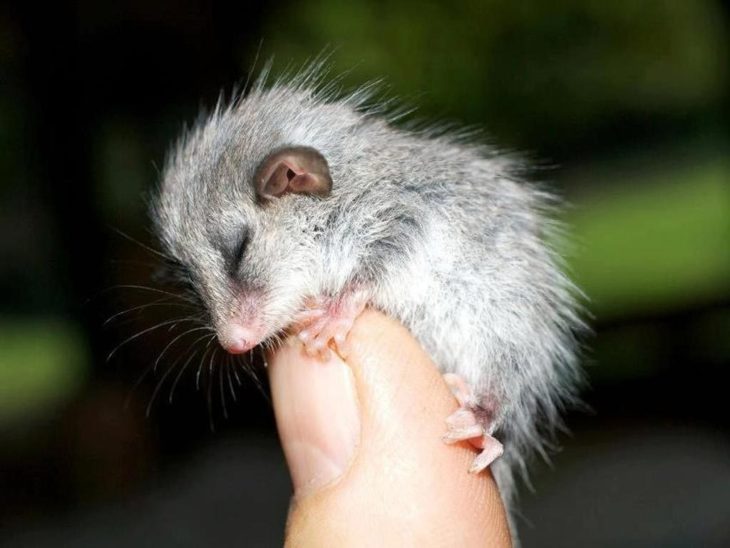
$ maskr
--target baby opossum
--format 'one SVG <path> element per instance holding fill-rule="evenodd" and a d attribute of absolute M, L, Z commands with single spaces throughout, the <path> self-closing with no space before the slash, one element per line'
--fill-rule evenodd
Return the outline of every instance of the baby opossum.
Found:
<path fill-rule="evenodd" d="M 189 278 L 204 304 L 221 345 L 231 353 L 243 353 L 296 325 L 309 352 L 328 352 L 332 344 L 343 348 L 353 320 L 366 305 L 381 310 L 404 324 L 432 357 L 462 405 L 447 421 L 445 441 L 469 440 L 482 449 L 471 470 L 481 471 L 504 451 L 491 467 L 508 508 L 514 492 L 514 470 L 523 471 L 530 454 L 546 451 L 546 436 L 558 422 L 561 406 L 574 397 L 578 377 L 575 336 L 582 326 L 575 302 L 575 291 L 545 240 L 553 225 L 548 214 L 554 203 L 552 196 L 520 179 L 520 165 L 483 146 L 434 130 L 405 130 L 367 106 L 368 92 L 358 91 L 342 97 L 317 87 L 312 73 L 267 85 L 262 77 L 246 94 L 217 110 L 185 134 L 169 156 L 153 211 L 157 229 L 166 251 L 186 268 Z"/>

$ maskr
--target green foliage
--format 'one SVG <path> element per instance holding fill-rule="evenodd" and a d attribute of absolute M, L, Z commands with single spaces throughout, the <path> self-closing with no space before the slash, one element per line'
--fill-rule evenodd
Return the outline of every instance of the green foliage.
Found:
<path fill-rule="evenodd" d="M 6 318 L 0 322 L 0 426 L 16 418 L 38 412 L 70 397 L 82 385 L 88 364 L 88 358 L 81 334 L 72 326 L 59 321 L 34 319 L 26 321 Z"/>
<path fill-rule="evenodd" d="M 673 166 L 665 155 L 666 162 L 657 162 L 646 172 L 616 170 L 592 174 L 593 190 L 574 197 L 575 206 L 567 220 L 579 240 L 572 264 L 576 279 L 591 299 L 591 309 L 600 316 L 651 310 L 657 311 L 727 295 L 730 285 L 730 165 L 725 156 Z"/>
<path fill-rule="evenodd" d="M 715 3 L 708 1 L 623 0 L 612 2 L 578 0 L 509 2 L 505 0 L 436 1 L 304 0 L 271 12 L 265 33 L 264 54 L 276 54 L 279 63 L 306 61 L 328 46 L 334 48 L 332 56 L 335 69 L 349 71 L 345 81 L 355 85 L 373 78 L 384 77 L 394 93 L 422 107 L 421 114 L 454 117 L 472 124 L 484 124 L 504 145 L 547 149 L 557 140 L 579 141 L 599 128 L 611 126 L 613 117 L 633 113 L 674 115 L 718 104 L 726 76 L 725 34 Z"/>

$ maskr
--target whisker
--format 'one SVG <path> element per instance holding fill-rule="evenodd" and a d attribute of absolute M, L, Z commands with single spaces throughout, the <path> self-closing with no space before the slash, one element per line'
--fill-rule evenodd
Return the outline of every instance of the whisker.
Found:
<path fill-rule="evenodd" d="M 232 362 L 234 366 L 232 369 L 233 374 L 239 387 L 243 385 L 242 384 L 237 372 L 237 367 L 242 367 L 241 360 L 237 359 L 232 359 Z"/>
<path fill-rule="evenodd" d="M 169 303 L 166 297 L 161 297 L 149 303 L 146 303 L 142 305 L 131 307 L 124 310 L 116 313 L 110 316 L 103 322 L 102 326 L 105 326 L 116 318 L 125 314 L 132 312 L 136 310 L 143 309 L 155 305 L 160 304 Z"/>
<path fill-rule="evenodd" d="M 171 256 L 167 254 L 157 250 L 139 241 L 115 227 L 108 227 L 116 233 L 129 241 L 133 242 L 149 252 L 157 256 L 167 260 L 171 259 Z"/>
<path fill-rule="evenodd" d="M 128 343 L 145 334 L 161 327 L 182 322 L 189 321 L 201 321 L 196 319 L 175 319 L 156 324 L 156 325 L 149 328 L 145 329 L 126 339 L 121 343 L 114 348 L 107 357 L 106 360 L 108 363 L 111 359 L 119 349 Z"/>
<path fill-rule="evenodd" d="M 138 378 L 134 383 L 130 389 L 125 399 L 123 406 L 125 410 L 128 409 L 130 402 L 131 404 L 131 399 L 135 391 L 150 372 L 151 370 L 151 366 L 148 366 L 144 371 Z"/>
<path fill-rule="evenodd" d="M 253 360 L 253 350 L 249 355 L 249 360 L 247 364 L 239 360 L 237 364 L 243 373 L 249 377 L 254 383 L 258 390 L 268 402 L 269 398 L 257 371 L 254 367 Z M 262 357 L 266 366 L 268 366 L 265 361 L 266 360 L 263 345 L 267 343 L 262 343 L 257 347 L 261 352 Z M 241 387 L 242 383 L 236 374 L 236 377 Z"/>
<path fill-rule="evenodd" d="M 124 405 L 125 409 L 128 408 L 132 395 L 142 382 L 153 369 L 153 365 L 149 365 L 134 383 L 127 396 Z M 213 337 L 207 334 L 197 339 L 189 346 L 187 350 L 191 348 L 199 341 L 208 336 Z M 177 364 L 184 355 L 184 352 L 173 362 L 170 368 L 171 370 Z M 187 364 L 197 352 L 195 352 L 190 357 L 186 363 Z M 149 416 L 149 411 L 147 411 L 147 416 Z M 178 380 L 180 375 L 179 374 L 176 380 Z M 155 391 L 157 391 L 156 387 Z"/>
<path fill-rule="evenodd" d="M 163 386 L 165 381 L 172 371 L 174 371 L 177 361 L 175 361 L 165 372 L 156 385 L 145 411 L 145 416 L 148 417 L 150 416 L 151 409 L 154 402 L 159 392 Z"/>
<path fill-rule="evenodd" d="M 233 401 L 237 403 L 237 398 L 235 392 L 232 379 L 231 371 L 233 368 L 233 361 L 230 355 L 228 357 L 226 371 L 229 388 Z"/>
<path fill-rule="evenodd" d="M 264 386 L 265 380 L 262 380 L 262 375 L 265 379 L 268 375 L 268 372 L 263 371 L 259 368 L 254 368 L 253 363 L 251 368 L 250 373 L 259 391 L 263 397 L 267 402 L 271 403 L 271 400 L 267 391 Z M 265 369 L 268 369 L 269 366 L 266 357 L 266 353 L 262 347 L 261 351 Z"/>
<path fill-rule="evenodd" d="M 211 339 L 206 346 L 206 350 L 202 357 L 196 373 L 196 390 L 200 390 L 200 380 L 204 362 L 208 353 L 211 349 L 210 344 L 215 339 L 211 338 Z"/>
<path fill-rule="evenodd" d="M 224 366 L 223 368 L 219 363 L 217 367 L 218 371 L 219 383 L 219 387 L 223 412 L 224 419 L 227 420 L 228 416 L 226 402 L 223 379 L 223 372 Z"/>
<path fill-rule="evenodd" d="M 105 326 L 117 318 L 121 316 L 135 311 L 157 306 L 161 306 L 182 307 L 191 309 L 196 308 L 192 305 L 167 301 L 164 297 L 149 303 L 132 307 L 114 314 L 105 320 L 102 325 Z"/>
<path fill-rule="evenodd" d="M 109 259 L 108 262 L 115 265 L 126 265 L 141 266 L 147 268 L 152 268 L 160 264 L 158 262 L 154 262 L 137 260 L 125 259 Z"/>
<path fill-rule="evenodd" d="M 207 349 L 210 344 L 214 338 L 216 334 L 208 335 L 210 334 L 205 334 L 194 341 L 188 348 L 188 350 L 194 346 L 200 341 L 208 337 L 209 339 L 208 343 L 202 348 L 198 349 L 190 355 L 181 368 L 178 373 L 178 374 L 174 380 L 169 393 L 168 402 L 172 404 L 175 389 L 188 365 L 192 362 L 193 358 L 201 351 Z"/>
<path fill-rule="evenodd" d="M 188 330 L 179 335 L 174 338 L 167 344 L 154 362 L 153 371 L 156 371 L 158 365 L 161 359 L 169 348 L 177 341 L 183 337 L 191 333 L 203 330 L 209 330 L 210 332 L 210 327 L 206 326 L 199 327 L 195 327 Z"/>
<path fill-rule="evenodd" d="M 208 363 L 208 375 L 207 398 L 207 405 L 209 418 L 209 422 L 211 431 L 215 431 L 212 409 L 212 387 L 213 383 L 212 368 L 213 361 L 217 352 L 220 347 L 215 347 L 210 359 Z"/>
<path fill-rule="evenodd" d="M 263 362 L 265 368 L 268 369 L 268 363 L 266 359 L 266 352 L 262 345 L 259 346 Z"/>
<path fill-rule="evenodd" d="M 194 300 L 188 297 L 175 293 L 157 288 L 134 284 L 118 284 L 99 291 L 99 295 L 116 289 L 131 289 L 143 291 L 147 291 L 166 295 L 186 301 L 193 305 L 197 304 Z"/>

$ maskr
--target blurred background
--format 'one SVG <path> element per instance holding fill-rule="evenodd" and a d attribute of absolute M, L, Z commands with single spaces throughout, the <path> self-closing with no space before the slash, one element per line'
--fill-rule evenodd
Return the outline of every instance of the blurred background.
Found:
<path fill-rule="evenodd" d="M 248 78 L 259 48 L 259 61 L 275 55 L 274 72 L 299 65 L 328 47 L 334 75 L 345 72 L 344 87 L 383 77 L 387 93 L 419 108 L 415 115 L 485 128 L 484 139 L 534 160 L 533 179 L 547 183 L 570 202 L 562 218 L 571 226 L 571 243 L 564 249 L 572 275 L 587 294 L 595 334 L 587 341 L 585 409 L 572 412 L 553 463 L 534 466 L 533 490 L 523 489 L 521 529 L 525 546 L 730 546 L 730 415 L 727 404 L 730 357 L 730 196 L 728 44 L 730 2 L 713 0 L 512 2 L 499 0 L 452 2 L 336 0 L 238 3 L 121 0 L 0 4 L 0 546 L 275 546 L 281 544 L 290 485 L 276 438 L 270 405 L 252 384 L 204 377 L 199 391 L 192 373 L 181 378 L 170 404 L 171 374 L 154 394 L 180 348 L 151 372 L 150 366 L 180 328 L 171 324 L 136 337 L 106 360 L 116 345 L 165 319 L 164 307 L 139 308 L 160 298 L 153 292 L 119 285 L 157 286 L 149 279 L 156 265 L 145 202 L 169 145 L 185 124 Z"/>

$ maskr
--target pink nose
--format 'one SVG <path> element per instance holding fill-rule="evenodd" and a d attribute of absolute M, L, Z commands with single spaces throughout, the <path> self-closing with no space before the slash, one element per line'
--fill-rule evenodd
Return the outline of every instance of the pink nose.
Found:
<path fill-rule="evenodd" d="M 244 353 L 252 349 L 258 343 L 257 338 L 251 330 L 239 325 L 232 324 L 226 327 L 224 331 L 219 333 L 219 339 L 222 346 L 231 354 L 239 354 Z"/>

